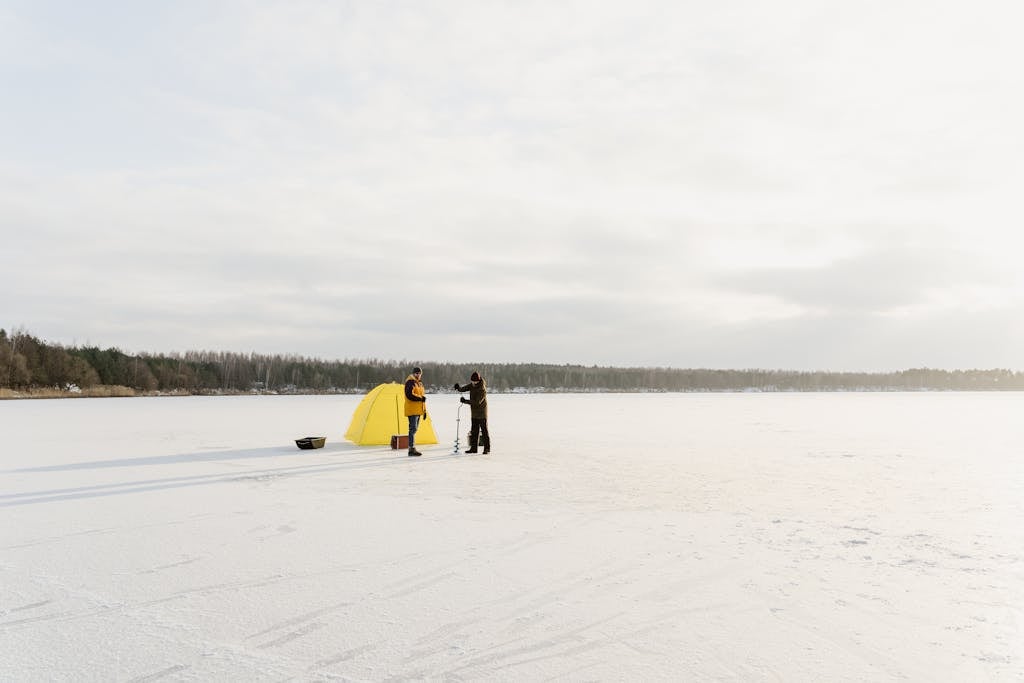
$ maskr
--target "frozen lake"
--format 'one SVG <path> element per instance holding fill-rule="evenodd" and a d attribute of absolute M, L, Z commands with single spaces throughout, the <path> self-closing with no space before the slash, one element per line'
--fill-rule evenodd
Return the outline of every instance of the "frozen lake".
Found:
<path fill-rule="evenodd" d="M 221 397 L 0 401 L 0 681 L 303 680 L 1024 680 L 1024 393 L 849 393 L 845 394 L 705 394 L 491 395 L 492 455 L 452 455 L 458 396 L 431 394 L 428 405 L 440 442 L 415 460 L 386 447 L 357 447 L 342 440 L 359 396 Z M 327 435 L 325 449 L 299 452 L 294 438 Z"/>

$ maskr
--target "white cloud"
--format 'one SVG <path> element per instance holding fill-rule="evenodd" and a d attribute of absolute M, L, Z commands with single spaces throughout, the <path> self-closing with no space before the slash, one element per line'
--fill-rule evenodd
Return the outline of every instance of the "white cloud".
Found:
<path fill-rule="evenodd" d="M 273 2 L 206 5 L 182 3 L 160 11 L 110 2 L 94 14 L 25 4 L 0 16 L 0 31 L 14 38 L 0 82 L 17 95 L 0 115 L 0 235 L 0 325 L 25 325 L 44 338 L 87 338 L 140 351 L 219 347 L 321 355 L 551 361 L 617 364 L 866 367 L 914 362 L 915 354 L 968 364 L 1024 367 L 1013 343 L 997 346 L 966 334 L 936 335 L 938 323 L 956 325 L 980 316 L 1016 341 L 1024 280 L 1018 273 L 1022 86 L 1017 5 L 1000 3 L 965 13 L 958 3 L 872 2 L 840 7 L 793 0 L 783 6 L 744 2 L 702 7 L 682 3 L 395 3 Z"/>

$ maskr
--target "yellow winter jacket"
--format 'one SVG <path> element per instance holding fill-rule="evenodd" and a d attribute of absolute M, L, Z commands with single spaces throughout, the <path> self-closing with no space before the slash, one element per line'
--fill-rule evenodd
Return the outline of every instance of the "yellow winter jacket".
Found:
<path fill-rule="evenodd" d="M 405 397 L 404 412 L 405 416 L 422 415 L 426 415 L 425 401 L 416 400 L 410 399 L 410 393 L 413 397 L 425 399 L 425 394 L 424 385 L 411 374 L 406 378 L 405 389 Z"/>

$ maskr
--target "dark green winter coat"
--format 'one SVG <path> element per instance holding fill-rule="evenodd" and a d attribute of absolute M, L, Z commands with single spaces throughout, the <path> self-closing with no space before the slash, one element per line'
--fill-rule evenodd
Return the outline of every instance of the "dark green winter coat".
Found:
<path fill-rule="evenodd" d="M 487 406 L 487 392 L 485 379 L 481 378 L 479 382 L 458 386 L 460 392 L 469 392 L 469 403 L 471 407 L 471 417 L 475 419 L 487 419 L 488 415 Z"/>

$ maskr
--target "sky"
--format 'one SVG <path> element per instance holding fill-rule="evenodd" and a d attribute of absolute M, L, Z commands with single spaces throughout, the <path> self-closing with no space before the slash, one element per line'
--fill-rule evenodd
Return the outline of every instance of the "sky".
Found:
<path fill-rule="evenodd" d="M 55 343 L 158 353 L 197 350 L 295 354 L 319 358 L 858 371 L 888 371 L 914 367 L 1024 369 L 1024 207 L 1024 80 L 1023 5 L 1016 2 L 874 1 L 843 3 L 812 0 L 693 2 L 352 2 L 307 0 L 146 3 L 3 0 L 0 11 L 0 328 L 21 329 Z"/>

